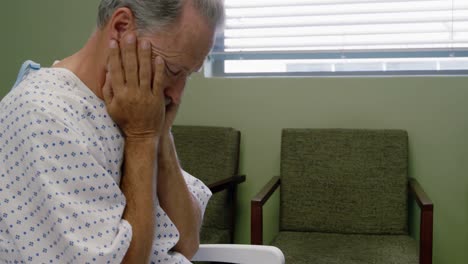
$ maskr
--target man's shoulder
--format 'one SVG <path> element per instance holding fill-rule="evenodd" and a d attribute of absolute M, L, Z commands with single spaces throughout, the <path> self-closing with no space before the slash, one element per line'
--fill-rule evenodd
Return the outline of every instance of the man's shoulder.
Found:
<path fill-rule="evenodd" d="M 39 71 L 30 73 L 15 87 L 3 98 L 0 104 L 0 117 L 4 119 L 9 119 L 15 116 L 20 115 L 24 116 L 32 112 L 37 113 L 47 113 L 51 114 L 58 113 L 56 108 L 64 101 L 63 95 L 60 90 L 54 89 L 58 82 L 58 79 L 45 77 L 41 70 Z"/>
<path fill-rule="evenodd" d="M 77 111 L 80 100 L 84 97 L 76 92 L 71 81 L 67 81 L 64 77 L 59 75 L 60 71 L 56 71 L 45 68 L 30 73 L 14 88 L 4 97 L 0 104 L 0 131 L 17 130 L 26 126 L 30 129 L 37 129 L 51 126 L 55 126 L 73 127 L 77 120 L 76 116 L 82 111 Z"/>
<path fill-rule="evenodd" d="M 20 95 L 31 95 L 28 97 L 34 97 L 48 99 L 78 100 L 79 97 L 86 92 L 81 87 L 77 87 L 77 83 L 74 77 L 69 72 L 64 69 L 56 68 L 42 68 L 38 70 L 30 73 L 11 91 Z"/>
<path fill-rule="evenodd" d="M 106 112 L 104 103 L 95 96 L 87 87 L 83 87 L 82 83 L 76 80 L 77 77 L 72 75 L 68 70 L 56 68 L 44 68 L 30 73 L 14 88 L 3 98 L 0 104 L 1 111 L 0 116 L 6 117 L 21 111 L 33 111 L 39 113 L 47 113 L 51 115 L 63 116 L 69 119 L 79 119 L 80 116 L 89 114 L 89 112 Z"/>
<path fill-rule="evenodd" d="M 58 71 L 42 69 L 29 75 L 0 102 L 0 142 L 6 138 L 28 135 L 35 133 L 47 133 L 64 132 L 70 136 L 92 140 L 92 145 L 99 138 L 116 138 L 120 141 L 120 131 L 108 114 L 103 101 L 98 98 L 89 90 L 85 87 L 77 87 L 76 83 L 66 75 L 62 76 L 56 74 L 64 71 Z"/>
<path fill-rule="evenodd" d="M 64 90 L 66 89 L 67 82 L 63 80 L 57 71 L 47 68 L 46 68 L 30 72 L 19 82 L 11 90 L 2 100 L 2 108 L 6 108 L 15 107 L 19 104 L 23 105 L 25 104 L 34 103 L 41 100 L 53 100 L 60 99 L 65 94 Z"/>

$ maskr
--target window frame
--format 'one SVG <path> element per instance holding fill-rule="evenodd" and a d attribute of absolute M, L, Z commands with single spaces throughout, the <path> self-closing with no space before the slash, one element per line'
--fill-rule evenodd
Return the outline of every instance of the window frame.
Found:
<path fill-rule="evenodd" d="M 468 47 L 464 48 L 455 48 L 449 49 L 445 48 L 419 49 L 389 49 L 385 51 L 379 50 L 350 50 L 342 51 L 332 50 L 302 51 L 252 51 L 224 52 L 224 32 L 223 30 L 216 36 L 215 45 L 211 53 L 207 56 L 204 66 L 204 71 L 205 77 L 308 77 L 341 77 L 354 76 L 358 77 L 375 76 L 381 76 L 385 77 L 392 76 L 468 76 L 468 66 L 466 69 L 448 70 L 409 70 L 387 71 L 383 70 L 375 71 L 324 71 L 260 72 L 232 73 L 225 72 L 225 61 L 232 60 L 298 60 L 298 64 L 302 59 L 315 60 L 335 60 L 344 59 L 348 60 L 357 59 L 408 59 L 429 58 L 435 61 L 439 58 L 441 59 L 456 58 L 468 58 Z"/>
<path fill-rule="evenodd" d="M 456 50 L 440 50 L 400 51 L 377 52 L 361 51 L 341 53 L 343 52 L 262 52 L 218 52 L 214 51 L 207 56 L 204 69 L 205 73 L 205 77 L 339 77 L 356 76 L 354 77 L 377 76 L 381 76 L 385 77 L 392 76 L 468 76 L 468 69 L 460 70 L 439 70 L 383 71 L 349 71 L 329 72 L 325 71 L 321 72 L 267 72 L 245 73 L 226 73 L 224 66 L 225 60 L 272 60 L 289 59 L 293 60 L 298 59 L 381 59 L 404 58 L 459 58 L 463 58 L 468 57 L 468 49 L 460 49 Z"/>

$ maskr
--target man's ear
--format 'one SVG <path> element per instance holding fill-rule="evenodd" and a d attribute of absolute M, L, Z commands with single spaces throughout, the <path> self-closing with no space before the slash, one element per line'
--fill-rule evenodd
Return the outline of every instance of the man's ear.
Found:
<path fill-rule="evenodd" d="M 126 7 L 122 7 L 117 9 L 112 16 L 109 23 L 110 38 L 120 41 L 127 33 L 136 31 L 136 24 L 135 19 L 133 13 L 130 9 Z"/>

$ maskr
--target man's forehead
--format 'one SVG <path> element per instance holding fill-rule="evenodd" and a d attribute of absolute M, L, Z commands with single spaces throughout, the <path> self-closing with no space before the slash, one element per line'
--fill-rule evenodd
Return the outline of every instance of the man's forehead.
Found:
<path fill-rule="evenodd" d="M 193 72 L 199 70 L 203 64 L 205 58 L 211 49 L 213 42 L 215 32 L 215 28 L 210 25 L 207 19 L 200 14 L 191 4 L 184 7 L 180 18 L 177 23 L 159 31 L 153 33 L 148 36 L 151 41 L 154 55 L 160 55 L 165 59 L 182 67 L 188 72 Z"/>
<path fill-rule="evenodd" d="M 159 37 L 151 38 L 153 56 L 162 56 L 165 60 L 169 60 L 169 62 L 174 63 L 183 68 L 185 71 L 190 72 L 198 71 L 203 64 L 205 58 L 211 49 L 212 41 L 202 40 L 201 41 L 200 36 L 192 41 L 190 36 L 186 36 L 173 40 L 175 39 L 168 35 L 168 39 Z"/>

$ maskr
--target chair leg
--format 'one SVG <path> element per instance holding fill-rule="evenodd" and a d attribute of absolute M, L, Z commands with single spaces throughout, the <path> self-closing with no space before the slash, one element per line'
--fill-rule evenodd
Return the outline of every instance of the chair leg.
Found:
<path fill-rule="evenodd" d="M 420 231 L 420 264 L 432 264 L 433 239 L 433 210 L 422 210 L 421 214 Z"/>
<path fill-rule="evenodd" d="M 251 244 L 254 245 L 262 245 L 263 243 L 263 218 L 262 205 L 253 201 L 252 200 L 251 207 Z"/>
<path fill-rule="evenodd" d="M 234 244 L 235 227 L 236 226 L 235 224 L 236 210 L 237 212 L 236 205 L 237 204 L 236 201 L 237 197 L 236 196 L 237 189 L 237 185 L 234 185 L 228 189 L 229 194 L 229 201 L 231 206 L 231 210 L 230 221 L 231 221 L 230 226 L 230 236 L 231 234 L 230 241 L 231 239 L 230 243 L 233 244 Z"/>

